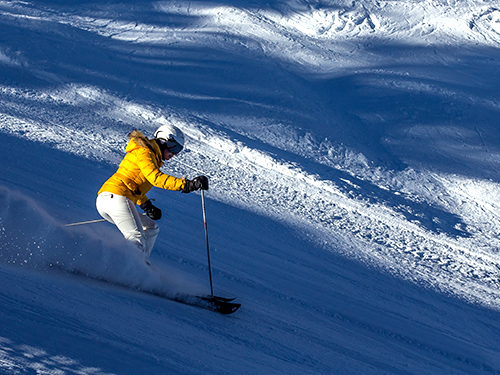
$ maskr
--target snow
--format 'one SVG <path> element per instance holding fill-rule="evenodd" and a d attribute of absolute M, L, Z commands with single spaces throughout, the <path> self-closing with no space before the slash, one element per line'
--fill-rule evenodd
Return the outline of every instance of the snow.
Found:
<path fill-rule="evenodd" d="M 275 2 L 252 0 L 79 2 L 49 1 L 0 1 L 0 340 L 0 373 L 11 374 L 474 374 L 500 373 L 500 239 L 500 133 L 498 123 L 500 108 L 500 1 L 469 0 L 379 1 L 290 0 Z M 237 297 L 243 308 L 229 317 L 142 293 L 141 288 L 169 293 L 208 293 L 209 285 L 200 195 L 151 190 L 150 196 L 164 212 L 151 269 L 108 222 L 65 228 L 65 224 L 100 218 L 95 208 L 95 194 L 123 157 L 128 132 L 136 128 L 151 136 L 156 128 L 170 122 L 187 134 L 186 150 L 165 165 L 164 172 L 177 176 L 208 175 L 207 214 L 215 294 Z"/>

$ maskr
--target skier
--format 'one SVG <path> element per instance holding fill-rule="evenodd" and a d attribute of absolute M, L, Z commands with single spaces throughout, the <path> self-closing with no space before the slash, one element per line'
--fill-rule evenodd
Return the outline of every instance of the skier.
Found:
<path fill-rule="evenodd" d="M 155 133 L 153 139 L 148 139 L 142 132 L 135 130 L 128 135 L 129 141 L 126 148 L 126 154 L 117 171 L 100 188 L 96 202 L 96 207 L 100 215 L 106 220 L 116 225 L 126 239 L 135 244 L 143 254 L 145 262 L 150 265 L 149 257 L 159 232 L 159 228 L 155 221 L 162 217 L 162 211 L 154 205 L 145 194 L 154 186 L 168 190 L 179 191 L 186 193 L 201 189 L 208 190 L 208 178 L 200 175 L 192 180 L 170 176 L 161 172 L 160 167 L 183 149 L 184 145 L 184 135 L 180 129 L 171 125 L 162 125 Z M 139 205 L 146 215 L 139 215 L 135 205 Z"/>

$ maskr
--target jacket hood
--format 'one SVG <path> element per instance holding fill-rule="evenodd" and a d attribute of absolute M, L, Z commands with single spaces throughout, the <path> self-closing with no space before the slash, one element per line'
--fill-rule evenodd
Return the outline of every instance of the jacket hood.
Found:
<path fill-rule="evenodd" d="M 153 146 L 151 141 L 140 131 L 136 130 L 133 130 L 132 132 L 128 134 L 129 142 L 126 148 L 126 152 L 129 152 L 135 150 L 133 149 L 142 148 L 148 148 L 152 150 L 154 150 L 154 146 Z"/>
<path fill-rule="evenodd" d="M 148 139 L 142 132 L 137 130 L 133 130 L 132 132 L 128 134 L 129 142 L 127 146 L 125 151 L 128 153 L 141 148 L 146 148 L 152 151 L 157 157 L 159 166 L 163 165 L 162 154 L 160 148 L 157 143 L 153 140 Z"/>

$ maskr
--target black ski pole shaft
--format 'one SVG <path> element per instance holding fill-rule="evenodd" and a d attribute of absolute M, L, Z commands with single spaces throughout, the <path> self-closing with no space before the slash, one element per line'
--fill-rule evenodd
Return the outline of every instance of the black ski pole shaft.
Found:
<path fill-rule="evenodd" d="M 206 215 L 205 202 L 204 195 L 204 191 L 202 188 L 201 192 L 202 204 L 205 233 L 206 244 L 207 250 L 208 265 L 209 275 L 210 284 L 211 296 L 213 296 L 214 295 L 213 290 L 212 275 L 211 266 L 210 254 L 208 237 L 208 233 Z"/>

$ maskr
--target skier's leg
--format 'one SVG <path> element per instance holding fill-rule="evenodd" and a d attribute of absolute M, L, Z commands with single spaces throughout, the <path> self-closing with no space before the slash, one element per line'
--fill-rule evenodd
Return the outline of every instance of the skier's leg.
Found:
<path fill-rule="evenodd" d="M 132 201 L 125 197 L 109 193 L 101 193 L 96 200 L 96 206 L 99 213 L 106 220 L 116 225 L 125 238 L 133 243 L 142 251 L 146 254 L 151 251 L 148 248 L 147 238 L 143 229 L 141 217 Z"/>
<path fill-rule="evenodd" d="M 159 227 L 156 222 L 147 216 L 143 215 L 140 215 L 140 219 L 142 223 L 142 227 L 145 235 L 146 241 L 146 247 L 145 254 L 146 262 L 149 258 L 149 256 L 154 246 L 156 240 L 159 233 Z"/>

